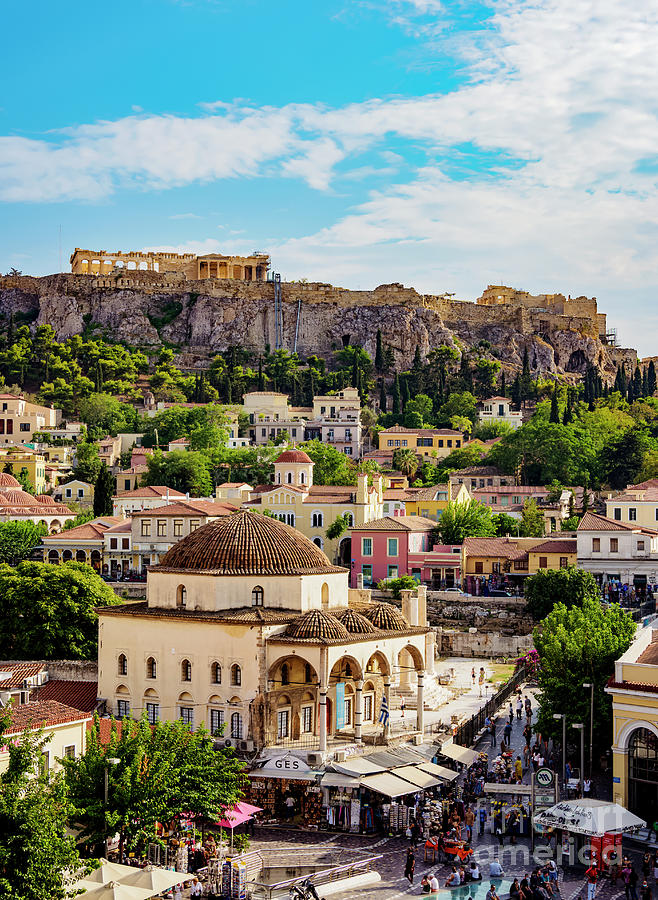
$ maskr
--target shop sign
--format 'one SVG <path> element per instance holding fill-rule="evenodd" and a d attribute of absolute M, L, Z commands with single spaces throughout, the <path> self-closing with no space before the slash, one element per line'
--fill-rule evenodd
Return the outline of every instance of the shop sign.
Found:
<path fill-rule="evenodd" d="M 277 777 L 288 776 L 293 779 L 297 776 L 305 776 L 309 774 L 310 770 L 305 760 L 289 753 L 284 755 L 279 756 L 268 759 L 259 771 L 259 774 L 266 775 L 276 775 Z"/>
<path fill-rule="evenodd" d="M 319 786 L 311 785 L 305 789 L 305 793 L 320 793 L 321 791 L 321 787 Z"/>
<path fill-rule="evenodd" d="M 540 767 L 535 774 L 535 783 L 540 789 L 552 787 L 554 780 L 554 774 L 552 770 L 546 767 Z"/>
<path fill-rule="evenodd" d="M 345 728 L 345 686 L 344 682 L 338 682 L 336 685 L 336 710 L 335 714 L 336 720 L 336 730 L 341 730 Z"/>

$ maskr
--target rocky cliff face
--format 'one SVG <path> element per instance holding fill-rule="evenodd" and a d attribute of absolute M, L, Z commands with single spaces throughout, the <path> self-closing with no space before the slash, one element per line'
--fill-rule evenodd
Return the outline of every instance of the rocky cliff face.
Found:
<path fill-rule="evenodd" d="M 377 329 L 381 329 L 385 343 L 393 347 L 399 367 L 409 367 L 418 344 L 423 355 L 442 344 L 470 347 L 486 339 L 511 371 L 520 364 L 527 347 L 533 368 L 545 373 L 583 373 L 590 363 L 611 375 L 621 357 L 635 364 L 636 351 L 611 349 L 587 333 L 580 320 L 568 321 L 563 317 L 544 317 L 541 335 L 533 332 L 533 324 L 524 311 L 509 306 L 485 307 L 418 294 L 399 285 L 384 285 L 372 291 L 350 291 L 322 284 L 282 284 L 283 347 L 292 350 L 296 340 L 299 354 L 315 353 L 327 357 L 348 342 L 361 345 L 373 356 Z M 154 350 L 163 340 L 178 346 L 182 363 L 192 366 L 202 364 L 233 344 L 260 350 L 266 345 L 275 347 L 274 284 L 227 281 L 187 281 L 174 274 L 134 273 L 132 278 L 116 275 L 100 278 L 82 275 L 0 278 L 0 314 L 6 318 L 13 313 L 17 321 L 52 324 L 59 339 L 86 332 Z"/>

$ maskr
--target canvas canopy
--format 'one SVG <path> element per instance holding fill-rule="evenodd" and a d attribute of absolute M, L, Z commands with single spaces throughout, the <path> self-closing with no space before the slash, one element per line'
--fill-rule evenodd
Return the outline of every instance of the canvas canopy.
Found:
<path fill-rule="evenodd" d="M 646 822 L 618 804 L 601 800 L 585 799 L 563 801 L 533 817 L 535 824 L 561 829 L 573 833 L 591 836 L 601 836 L 605 834 L 623 833 L 638 828 L 646 826 Z"/>
<path fill-rule="evenodd" d="M 426 789 L 441 784 L 437 778 L 422 770 L 419 766 L 407 765 L 393 770 L 392 775 L 399 777 L 422 789 Z"/>
<path fill-rule="evenodd" d="M 403 796 L 418 791 L 418 787 L 388 772 L 366 776 L 361 779 L 362 786 L 388 797 L 394 798 L 399 796 Z"/>
<path fill-rule="evenodd" d="M 431 774 L 440 779 L 450 782 L 458 778 L 459 773 L 455 771 L 431 762 L 423 762 L 419 764 L 418 768 Z"/>
<path fill-rule="evenodd" d="M 440 749 L 439 754 L 464 764 L 471 765 L 479 756 L 478 752 L 469 749 L 450 742 L 442 745 Z"/>
<path fill-rule="evenodd" d="M 192 880 L 193 875 L 173 871 L 152 866 L 148 866 L 143 869 L 133 869 L 133 874 L 122 879 L 121 884 L 138 888 L 142 888 L 150 890 L 154 894 L 158 894 L 169 889 L 177 884 Z"/>

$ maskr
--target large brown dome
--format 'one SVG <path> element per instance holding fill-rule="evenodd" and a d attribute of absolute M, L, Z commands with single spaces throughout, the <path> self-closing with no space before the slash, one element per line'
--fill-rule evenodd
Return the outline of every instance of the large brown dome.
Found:
<path fill-rule="evenodd" d="M 4 472 L 0 472 L 0 489 L 5 488 L 15 488 L 20 489 L 21 486 L 17 479 L 9 473 Z"/>
<path fill-rule="evenodd" d="M 395 606 L 385 603 L 378 603 L 370 609 L 365 612 L 365 617 L 376 627 L 386 631 L 405 631 L 409 629 L 409 624 L 400 611 Z"/>
<path fill-rule="evenodd" d="M 275 463 L 284 463 L 288 462 L 293 463 L 312 463 L 311 458 L 303 451 L 294 448 L 283 451 L 275 461 Z"/>
<path fill-rule="evenodd" d="M 354 634 L 373 634 L 378 630 L 368 618 L 352 609 L 349 608 L 335 613 L 335 617 L 343 624 L 349 633 Z"/>
<path fill-rule="evenodd" d="M 288 626 L 284 634 L 289 637 L 305 639 L 317 639 L 344 640 L 349 638 L 349 633 L 343 624 L 333 615 L 327 612 L 315 609 L 305 613 Z"/>
<path fill-rule="evenodd" d="M 332 565 L 327 557 L 319 548 L 296 529 L 268 516 L 248 510 L 242 510 L 222 517 L 199 528 L 173 546 L 165 555 L 155 570 L 181 570 L 205 572 L 218 575 L 292 575 L 346 573 L 344 569 Z"/>

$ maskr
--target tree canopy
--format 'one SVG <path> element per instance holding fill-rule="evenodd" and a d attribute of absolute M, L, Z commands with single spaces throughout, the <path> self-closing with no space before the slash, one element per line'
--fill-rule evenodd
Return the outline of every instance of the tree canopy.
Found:
<path fill-rule="evenodd" d="M 357 470 L 346 455 L 335 447 L 317 440 L 311 440 L 300 445 L 300 449 L 304 450 L 314 463 L 313 474 L 313 483 L 320 485 L 356 485 Z"/>
<path fill-rule="evenodd" d="M 462 544 L 466 537 L 477 537 L 492 536 L 496 534 L 496 525 L 493 520 L 490 507 L 483 505 L 474 498 L 464 503 L 449 502 L 443 511 L 433 534 L 437 543 L 448 544 Z"/>
<path fill-rule="evenodd" d="M 525 580 L 524 592 L 528 608 L 535 620 L 540 620 L 549 614 L 559 601 L 568 608 L 574 606 L 582 606 L 585 600 L 600 601 L 600 591 L 595 578 L 590 572 L 573 567 L 554 570 L 541 570 Z"/>
<path fill-rule="evenodd" d="M 29 557 L 34 549 L 40 544 L 43 537 L 48 532 L 45 525 L 36 525 L 29 521 L 9 521 L 0 524 L 0 563 L 14 565 Z"/>

